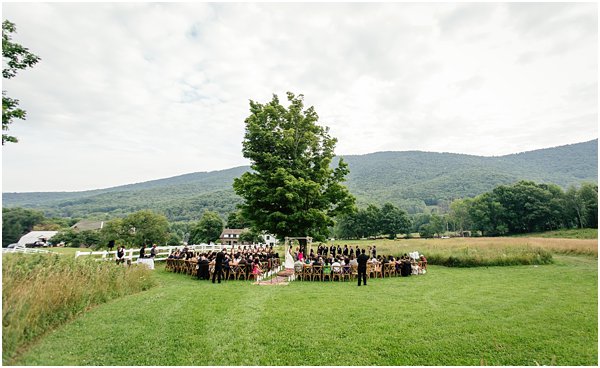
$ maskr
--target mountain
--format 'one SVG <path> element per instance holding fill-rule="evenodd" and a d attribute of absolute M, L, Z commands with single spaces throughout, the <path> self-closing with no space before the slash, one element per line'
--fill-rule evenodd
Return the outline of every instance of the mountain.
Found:
<path fill-rule="evenodd" d="M 343 157 L 350 169 L 346 184 L 352 193 L 357 197 L 359 206 L 371 203 L 393 202 L 412 213 L 423 211 L 427 205 L 436 205 L 439 201 L 474 196 L 490 190 L 501 184 L 509 184 L 524 179 L 542 183 L 553 183 L 565 188 L 585 182 L 598 182 L 598 139 L 586 142 L 496 157 L 488 157 L 460 154 L 413 151 L 399 152 L 380 152 L 363 155 L 349 155 Z M 232 190 L 232 180 L 248 170 L 248 165 L 225 170 L 193 173 L 174 177 L 92 191 L 66 192 L 3 193 L 3 207 L 25 207 L 43 210 L 48 216 L 97 218 L 109 218 L 148 208 L 163 213 L 172 221 L 197 220 L 205 210 L 212 210 L 225 215 L 233 210 L 241 200 Z"/>

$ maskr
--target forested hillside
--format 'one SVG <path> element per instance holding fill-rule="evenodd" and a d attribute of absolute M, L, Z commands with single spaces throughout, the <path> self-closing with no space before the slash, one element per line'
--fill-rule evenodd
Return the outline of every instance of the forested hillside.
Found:
<path fill-rule="evenodd" d="M 596 183 L 598 178 L 597 159 L 597 140 L 587 142 L 497 157 L 486 157 L 457 154 L 413 151 L 403 152 L 381 152 L 357 156 L 353 155 L 344 157 L 350 168 L 347 184 L 351 192 L 357 197 L 359 207 L 370 203 L 381 204 L 389 202 L 404 208 L 410 213 L 421 212 L 429 205 L 435 205 L 438 201 L 474 196 L 491 190 L 498 185 L 514 183 L 522 179 L 543 183 L 554 183 L 566 189 L 570 185 L 578 185 L 585 181 Z M 47 216 L 90 218 L 108 218 L 120 216 L 142 209 L 150 209 L 166 215 L 171 221 L 198 220 L 205 209 L 215 211 L 225 216 L 242 200 L 234 194 L 231 186 L 234 179 L 250 168 L 245 166 L 219 171 L 194 173 L 146 182 L 92 191 L 49 193 L 3 193 L 3 207 L 23 207 L 43 210 Z"/>

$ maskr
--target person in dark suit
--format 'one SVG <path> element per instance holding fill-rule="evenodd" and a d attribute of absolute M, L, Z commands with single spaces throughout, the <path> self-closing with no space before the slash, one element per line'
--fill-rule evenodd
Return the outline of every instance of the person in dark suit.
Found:
<path fill-rule="evenodd" d="M 139 258 L 145 258 L 145 254 L 146 246 L 144 243 L 140 249 L 139 254 Z"/>
<path fill-rule="evenodd" d="M 200 279 L 209 280 L 209 262 L 207 258 L 203 255 L 202 254 L 198 263 L 197 278 Z"/>
<path fill-rule="evenodd" d="M 336 254 L 336 248 L 333 244 L 330 248 L 330 253 L 334 258 Z"/>
<path fill-rule="evenodd" d="M 365 250 L 363 248 L 361 254 L 357 257 L 358 267 L 358 286 L 361 286 L 361 276 L 365 287 L 367 284 L 367 277 L 366 273 L 367 269 L 367 263 L 369 259 L 368 255 L 365 254 Z"/>
<path fill-rule="evenodd" d="M 224 259 L 225 253 L 222 249 L 219 253 L 218 251 L 216 258 L 214 271 L 212 279 L 212 283 L 215 283 L 215 278 L 218 278 L 218 283 L 221 283 L 221 279 L 222 265 Z"/>

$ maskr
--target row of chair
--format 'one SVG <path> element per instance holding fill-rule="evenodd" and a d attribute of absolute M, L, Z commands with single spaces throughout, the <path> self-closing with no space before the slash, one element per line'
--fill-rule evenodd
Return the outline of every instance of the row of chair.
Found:
<path fill-rule="evenodd" d="M 180 273 L 193 276 L 196 276 L 198 262 L 194 260 L 174 259 L 167 259 L 165 269 L 175 273 Z M 252 265 L 244 264 L 242 265 L 230 265 L 230 269 L 228 275 L 224 269 L 222 269 L 222 278 L 232 280 L 256 280 L 257 276 L 252 273 Z M 269 271 L 276 270 L 279 266 L 279 259 L 271 259 L 270 262 L 265 262 L 263 265 L 263 274 Z M 215 267 L 212 263 L 209 267 L 209 274 L 211 278 L 214 273 Z"/>
<path fill-rule="evenodd" d="M 310 265 L 304 264 L 301 272 L 296 272 L 296 279 L 303 281 L 312 281 L 317 280 L 322 281 L 331 280 L 329 281 L 355 280 L 358 276 L 358 265 L 334 266 L 330 266 L 332 272 L 328 273 L 323 271 L 324 266 L 320 265 Z M 366 274 L 368 278 L 386 277 L 399 276 L 401 272 L 396 270 L 396 262 L 389 262 L 391 263 L 379 264 L 367 263 L 367 267 Z"/>

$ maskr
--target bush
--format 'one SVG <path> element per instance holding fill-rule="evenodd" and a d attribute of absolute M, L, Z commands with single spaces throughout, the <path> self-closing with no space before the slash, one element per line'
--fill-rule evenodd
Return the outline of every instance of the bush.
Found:
<path fill-rule="evenodd" d="M 89 259 L 77 259 L 56 254 L 4 254 L 2 263 L 3 286 L 2 290 L 3 312 L 3 358 L 3 364 L 7 364 L 19 347 L 40 335 L 65 322 L 91 306 L 102 303 L 114 298 L 148 289 L 156 284 L 148 269 L 136 266 L 128 267 L 118 266 L 111 262 L 100 262 Z"/>

